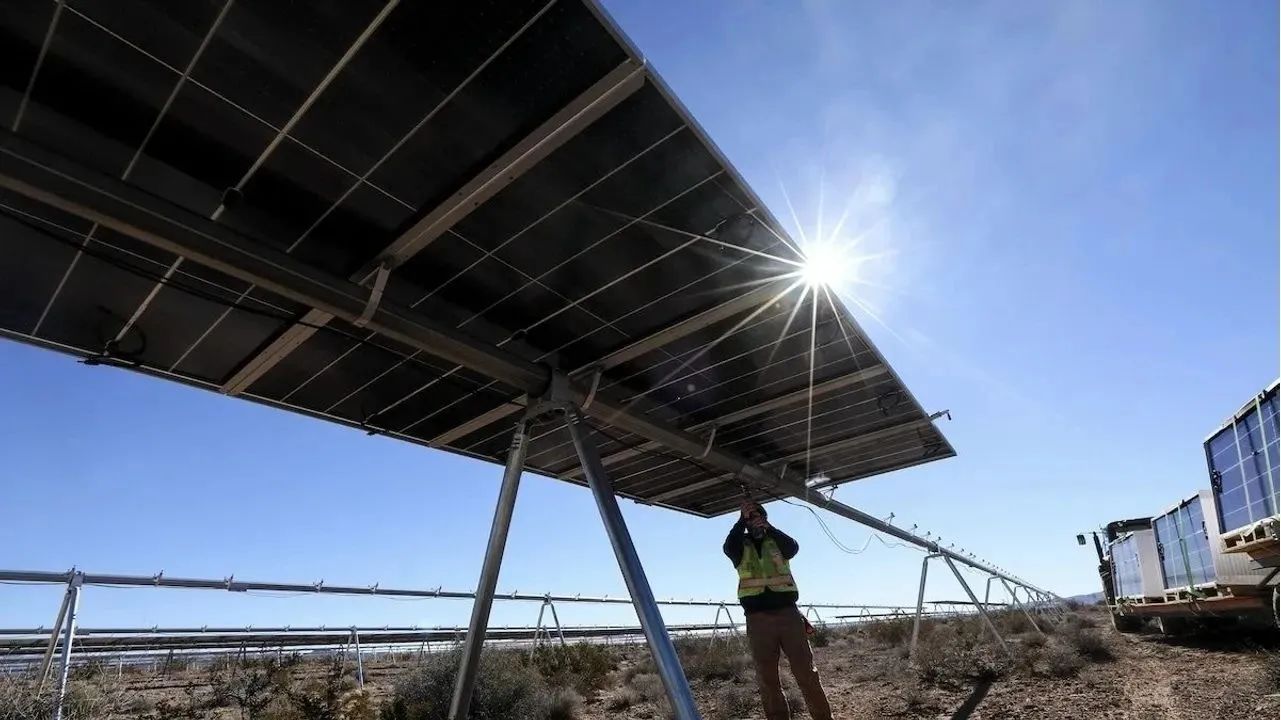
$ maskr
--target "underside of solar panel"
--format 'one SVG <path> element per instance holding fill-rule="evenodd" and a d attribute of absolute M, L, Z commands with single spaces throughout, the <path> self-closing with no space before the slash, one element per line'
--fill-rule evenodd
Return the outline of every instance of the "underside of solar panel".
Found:
<path fill-rule="evenodd" d="M 562 370 L 637 415 L 698 435 L 769 470 L 803 471 L 814 486 L 828 486 L 952 456 L 954 451 L 838 300 L 795 279 L 802 255 L 781 227 L 598 5 L 578 0 L 428 3 L 333 0 L 298 5 L 271 0 L 66 2 L 16 0 L 0 16 L 0 118 L 5 124 L 6 163 L 32 146 L 69 160 L 306 265 L 504 353 Z M 122 366 L 464 455 L 503 461 L 526 391 L 343 319 L 24 193 L 5 188 L 0 196 L 0 333 L 107 365 Z M 593 433 L 619 495 L 709 517 L 732 510 L 741 496 L 732 475 L 640 436 L 597 422 Z M 530 471 L 582 483 L 575 449 L 563 427 L 537 429 L 526 459 Z"/>

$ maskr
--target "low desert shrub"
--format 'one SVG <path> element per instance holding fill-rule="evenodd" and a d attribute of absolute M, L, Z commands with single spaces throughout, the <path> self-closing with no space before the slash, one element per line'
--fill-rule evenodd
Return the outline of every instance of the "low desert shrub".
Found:
<path fill-rule="evenodd" d="M 977 680 L 991 680 L 1007 674 L 1013 666 L 1006 654 L 970 623 L 946 623 L 930 628 L 929 633 L 923 632 L 918 642 L 915 666 L 918 676 L 923 680 L 940 684 L 962 684 Z"/>
<path fill-rule="evenodd" d="M 868 638 L 882 647 L 888 648 L 904 645 L 910 640 L 913 624 L 913 618 L 903 617 L 867 623 L 862 628 Z M 932 621 L 922 620 L 922 631 L 933 625 Z"/>
<path fill-rule="evenodd" d="M 1005 611 L 994 615 L 993 622 L 1003 636 L 1014 635 L 1030 632 L 1035 632 L 1031 622 L 1021 611 Z"/>
<path fill-rule="evenodd" d="M 758 704 L 758 695 L 755 690 L 744 685 L 726 685 L 718 690 L 715 696 L 715 712 L 710 716 L 716 720 L 734 720 L 746 717 L 754 713 Z"/>
<path fill-rule="evenodd" d="M 834 635 L 832 631 L 824 624 L 819 624 L 814 626 L 814 633 L 809 636 L 810 644 L 814 647 L 826 647 L 832 642 Z"/>
<path fill-rule="evenodd" d="M 527 720 L 541 717 L 545 711 L 545 684 L 538 672 L 517 654 L 509 652 L 490 652 L 482 655 L 471 706 L 471 715 L 489 720 Z M 384 720 L 436 720 L 447 716 L 459 662 L 458 653 L 429 656 L 421 666 L 403 676 L 396 684 L 392 698 L 384 703 L 380 717 Z"/>
<path fill-rule="evenodd" d="M 582 714 L 584 698 L 573 688 L 562 687 L 546 692 L 543 703 L 543 719 L 548 720 L 575 720 Z"/>
<path fill-rule="evenodd" d="M 1045 646 L 1048 640 L 1045 635 L 1033 631 L 1022 635 L 1017 638 L 1023 647 L 1032 648 L 1037 648 Z"/>
<path fill-rule="evenodd" d="M 603 645 L 583 643 L 566 645 L 548 645 L 537 648 L 530 656 L 530 661 L 549 686 L 573 688 L 583 695 L 599 689 L 603 686 L 609 674 L 616 666 L 616 660 L 611 650 Z"/>
<path fill-rule="evenodd" d="M 318 675 L 308 677 L 297 683 L 283 683 L 279 685 L 278 706 L 272 709 L 274 713 L 272 720 L 297 720 L 377 720 L 378 712 L 367 690 L 359 689 L 340 659 L 336 658 L 326 664 Z"/>
<path fill-rule="evenodd" d="M 69 683 L 62 714 L 63 720 L 114 720 L 129 717 L 127 710 L 127 695 L 124 686 L 111 679 L 98 678 Z M 34 677 L 0 675 L 0 720 L 42 720 L 51 716 L 55 705 L 54 693 L 47 687 L 40 693 Z"/>
<path fill-rule="evenodd" d="M 1075 648 L 1068 644 L 1057 639 L 1038 649 L 1029 666 L 1033 674 L 1044 677 L 1057 678 L 1066 678 L 1075 676 L 1086 664 L 1085 660 Z"/>
<path fill-rule="evenodd" d="M 752 664 L 750 653 L 744 640 L 736 638 L 711 642 L 703 639 L 684 641 L 678 648 L 683 668 L 689 678 L 706 682 L 730 681 L 743 682 L 749 677 Z"/>
<path fill-rule="evenodd" d="M 660 677 L 654 673 L 640 673 L 631 679 L 628 686 L 636 692 L 642 702 L 651 702 L 667 698 Z"/>
<path fill-rule="evenodd" d="M 1085 659 L 1091 662 L 1105 662 L 1114 659 L 1114 653 L 1102 634 L 1095 630 L 1084 627 L 1066 626 L 1059 637 L 1066 643 L 1073 648 Z"/>
<path fill-rule="evenodd" d="M 606 697 L 605 702 L 607 708 L 612 711 L 621 711 L 644 702 L 644 698 L 638 690 L 628 684 L 618 688 L 612 692 Z"/>

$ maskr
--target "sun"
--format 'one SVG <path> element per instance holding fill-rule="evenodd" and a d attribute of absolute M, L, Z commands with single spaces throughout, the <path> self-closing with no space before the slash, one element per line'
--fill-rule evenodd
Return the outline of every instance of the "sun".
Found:
<path fill-rule="evenodd" d="M 830 288 L 839 288 L 847 281 L 850 270 L 850 260 L 846 253 L 832 243 L 825 242 L 815 244 L 805 249 L 805 257 L 800 276 L 810 289 Z"/>

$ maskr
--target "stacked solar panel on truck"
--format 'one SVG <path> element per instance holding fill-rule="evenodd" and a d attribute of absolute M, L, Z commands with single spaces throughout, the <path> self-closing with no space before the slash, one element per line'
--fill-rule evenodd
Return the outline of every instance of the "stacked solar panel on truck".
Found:
<path fill-rule="evenodd" d="M 1281 415 L 1278 396 L 1279 382 L 1275 382 L 1248 402 L 1205 441 L 1205 450 L 1220 531 L 1229 551 L 1247 551 L 1251 548 L 1276 544 L 1278 520 L 1278 489 L 1281 482 Z"/>
<path fill-rule="evenodd" d="M 1210 537 L 1204 521 L 1201 499 L 1199 495 L 1181 503 L 1167 513 L 1154 517 L 1152 524 L 1160 557 L 1165 589 L 1169 591 L 1202 586 L 1215 583 L 1216 575 Z M 1220 541 L 1216 534 L 1213 541 L 1216 546 Z"/>
<path fill-rule="evenodd" d="M 1115 594 L 1118 600 L 1137 602 L 1157 601 L 1165 599 L 1157 550 L 1153 533 L 1149 528 L 1124 533 L 1110 544 L 1110 554 Z"/>

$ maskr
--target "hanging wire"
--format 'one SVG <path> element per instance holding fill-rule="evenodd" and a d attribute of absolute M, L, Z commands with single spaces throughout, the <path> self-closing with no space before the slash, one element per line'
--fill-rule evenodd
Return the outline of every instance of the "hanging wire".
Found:
<path fill-rule="evenodd" d="M 808 511 L 814 518 L 823 532 L 835 547 L 843 552 L 856 555 L 865 552 L 874 538 L 887 548 L 904 548 L 922 551 L 924 550 L 911 544 L 887 541 L 877 532 L 872 532 L 860 549 L 854 549 L 840 541 L 819 514 L 807 504 L 796 502 L 765 489 L 758 489 L 773 499 Z M 587 425 L 600 434 L 629 449 L 643 454 L 681 461 L 691 465 L 704 472 L 715 473 L 715 470 L 693 459 L 674 453 L 647 448 L 639 443 L 631 443 L 597 423 L 587 421 Z M 726 480 L 718 480 L 720 484 L 739 490 L 745 489 L 741 484 Z"/>

